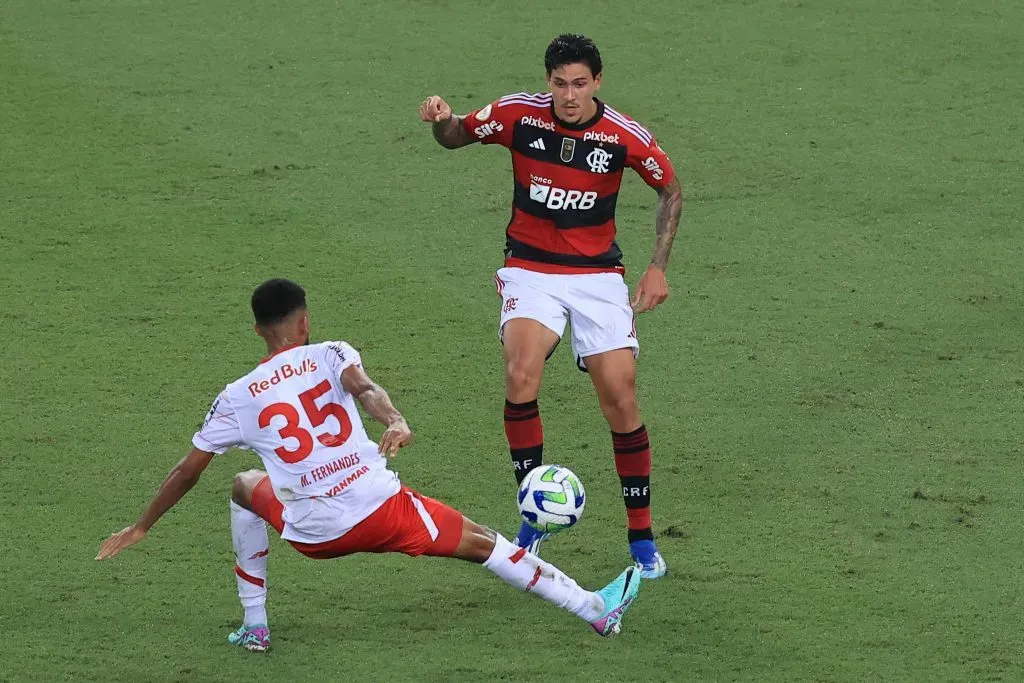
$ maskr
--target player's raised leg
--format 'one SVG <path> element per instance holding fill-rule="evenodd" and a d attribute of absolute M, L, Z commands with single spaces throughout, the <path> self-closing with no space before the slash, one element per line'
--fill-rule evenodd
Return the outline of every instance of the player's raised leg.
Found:
<path fill-rule="evenodd" d="M 252 470 L 237 474 L 234 479 L 230 506 L 232 541 L 236 557 L 235 570 L 239 598 L 244 612 L 242 625 L 227 637 L 230 643 L 254 652 L 263 652 L 270 648 L 270 634 L 266 609 L 267 589 L 266 585 L 269 543 L 265 520 L 253 510 L 261 510 L 265 516 L 274 516 L 264 501 L 260 501 L 259 487 L 269 487 L 269 479 L 264 471 Z"/>
<path fill-rule="evenodd" d="M 523 548 L 516 546 L 494 531 L 464 518 L 462 538 L 453 556 L 465 560 L 481 564 L 514 587 L 533 594 L 584 619 L 603 637 L 619 633 L 622 618 L 636 599 L 640 585 L 640 572 L 634 567 L 629 567 L 603 589 L 597 592 L 587 591 L 556 567 Z"/>
<path fill-rule="evenodd" d="M 525 313 L 524 308 L 540 302 L 523 300 L 505 292 L 501 333 L 506 377 L 506 397 L 504 409 L 504 427 L 509 446 L 517 486 L 529 471 L 543 462 L 543 428 L 538 405 L 538 399 L 545 362 L 559 341 L 560 336 L 539 320 L 527 317 L 505 317 Z M 523 523 L 516 539 L 517 544 L 536 552 L 545 535 Z M 560 318 L 564 329 L 564 312 L 553 303 L 551 313 L 539 310 L 537 317 L 548 315 L 556 320 Z"/>
<path fill-rule="evenodd" d="M 586 366 L 596 389 L 601 407 L 611 429 L 616 469 L 619 476 L 626 509 L 631 556 L 640 564 L 644 578 L 659 578 L 667 572 L 667 564 L 657 549 L 653 536 L 650 503 L 651 448 L 646 428 L 641 420 L 636 393 L 636 364 L 633 349 L 624 348 L 585 357 Z"/>

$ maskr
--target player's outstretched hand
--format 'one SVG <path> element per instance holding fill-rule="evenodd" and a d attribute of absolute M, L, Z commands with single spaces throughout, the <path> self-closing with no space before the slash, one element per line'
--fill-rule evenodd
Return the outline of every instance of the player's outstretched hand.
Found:
<path fill-rule="evenodd" d="M 102 560 L 115 556 L 123 550 L 142 540 L 147 533 L 134 525 L 130 526 L 112 535 L 101 544 L 96 560 Z"/>
<path fill-rule="evenodd" d="M 381 454 L 391 458 L 397 455 L 399 449 L 410 444 L 413 439 L 413 435 L 407 423 L 404 420 L 400 420 L 387 427 L 380 440 L 378 449 Z"/>
<path fill-rule="evenodd" d="M 649 311 L 666 300 L 669 293 L 668 283 L 664 271 L 653 265 L 648 267 L 638 283 L 631 305 L 636 313 L 643 313 Z"/>
<path fill-rule="evenodd" d="M 449 104 L 443 98 L 435 95 L 427 98 L 420 106 L 420 116 L 422 121 L 433 123 L 444 121 L 448 119 L 452 116 L 452 110 Z"/>

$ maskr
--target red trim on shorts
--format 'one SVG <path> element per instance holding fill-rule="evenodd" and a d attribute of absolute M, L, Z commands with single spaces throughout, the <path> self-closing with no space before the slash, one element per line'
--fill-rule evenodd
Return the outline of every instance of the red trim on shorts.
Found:
<path fill-rule="evenodd" d="M 260 587 L 265 587 L 265 581 L 257 577 L 250 575 L 243 570 L 236 564 L 234 568 L 235 573 L 241 578 L 246 581 Z"/>
<path fill-rule="evenodd" d="M 605 267 L 573 267 L 514 258 L 506 258 L 504 266 L 512 268 L 519 268 L 530 271 L 548 274 L 565 274 L 570 275 L 604 273 L 618 273 L 625 276 L 625 266 Z"/>

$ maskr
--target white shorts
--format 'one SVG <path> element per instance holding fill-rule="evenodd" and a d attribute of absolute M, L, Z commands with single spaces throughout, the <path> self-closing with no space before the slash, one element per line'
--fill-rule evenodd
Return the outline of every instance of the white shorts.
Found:
<path fill-rule="evenodd" d="M 584 359 L 589 356 L 624 348 L 632 349 L 636 358 L 639 348 L 634 317 L 629 301 L 629 292 L 622 276 L 616 273 L 566 274 L 546 274 L 518 268 L 505 267 L 498 270 L 495 277 L 499 295 L 502 299 L 499 329 L 499 338 L 506 322 L 516 318 L 526 318 L 538 321 L 561 338 L 568 321 L 571 329 L 571 347 L 578 366 L 582 370 L 586 370 Z"/>

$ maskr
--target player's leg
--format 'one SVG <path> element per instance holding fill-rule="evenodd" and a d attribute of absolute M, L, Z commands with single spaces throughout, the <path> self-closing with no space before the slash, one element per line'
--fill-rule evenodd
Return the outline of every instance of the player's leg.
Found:
<path fill-rule="evenodd" d="M 515 478 L 518 485 L 530 470 L 543 463 L 543 430 L 538 403 L 538 398 L 546 359 L 558 343 L 559 337 L 541 322 L 528 318 L 515 318 L 506 322 L 502 329 L 502 337 L 506 384 L 506 397 L 504 409 L 504 427 L 510 450 Z"/>
<path fill-rule="evenodd" d="M 529 470 L 543 463 L 543 428 L 538 405 L 538 399 L 545 362 L 557 345 L 564 330 L 567 312 L 554 296 L 545 290 L 547 276 L 518 269 L 502 268 L 495 276 L 502 302 L 499 332 L 503 347 L 506 383 L 506 390 L 503 420 L 517 486 Z M 516 539 L 517 543 L 536 552 L 544 535 L 523 523 Z"/>
<path fill-rule="evenodd" d="M 453 557 L 483 565 L 507 582 L 523 591 L 534 593 L 554 604 L 564 608 L 586 620 L 602 635 L 615 634 L 623 615 L 635 599 L 639 589 L 640 573 L 631 567 L 598 593 L 586 591 L 559 570 L 523 548 L 519 548 L 495 532 L 472 522 L 450 506 L 403 486 L 401 490 L 390 498 L 368 517 L 339 539 L 316 546 L 293 544 L 301 552 L 312 557 L 337 557 L 360 552 L 395 552 L 415 556 Z"/>
<path fill-rule="evenodd" d="M 627 533 L 632 557 L 641 565 L 645 578 L 657 578 L 665 574 L 667 567 L 654 542 L 650 503 L 651 448 L 647 431 L 641 419 L 636 392 L 636 363 L 633 350 L 625 348 L 585 357 L 585 363 L 596 390 L 601 408 L 611 430 L 616 470 L 619 477 L 627 516 Z"/>
<path fill-rule="evenodd" d="M 462 539 L 451 556 L 483 565 L 507 583 L 518 589 L 535 595 L 584 619 L 602 636 L 618 634 L 622 617 L 635 600 L 640 587 L 640 572 L 631 566 L 601 591 L 595 592 L 584 590 L 570 577 L 557 568 L 524 548 L 518 547 L 494 531 L 463 517 Z"/>
<path fill-rule="evenodd" d="M 270 635 L 266 610 L 267 589 L 266 584 L 269 545 L 265 517 L 280 531 L 281 527 L 281 504 L 274 495 L 266 473 L 257 469 L 236 474 L 232 486 L 231 515 L 232 542 L 236 557 L 235 571 L 239 597 L 244 611 L 242 627 L 228 636 L 229 642 L 251 651 L 264 651 L 270 648 Z"/>
<path fill-rule="evenodd" d="M 636 392 L 636 357 L 639 347 L 627 286 L 619 274 L 607 273 L 577 276 L 571 281 L 566 299 L 572 326 L 572 343 L 579 367 L 590 374 L 598 396 L 600 406 L 611 430 L 616 469 L 619 476 L 627 515 L 627 531 L 631 555 L 642 567 L 644 578 L 658 578 L 668 569 L 655 544 L 651 524 L 650 491 L 651 451 L 647 432 L 641 419 Z"/>

